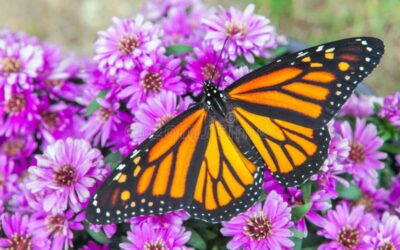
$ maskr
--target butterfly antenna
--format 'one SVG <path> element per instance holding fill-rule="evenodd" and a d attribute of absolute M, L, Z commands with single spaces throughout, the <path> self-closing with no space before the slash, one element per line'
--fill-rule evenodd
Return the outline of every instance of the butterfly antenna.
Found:
<path fill-rule="evenodd" d="M 163 65 L 159 64 L 158 66 L 162 66 L 163 68 L 164 69 L 170 71 L 174 73 L 176 73 L 176 71 L 179 67 L 179 66 L 174 69 L 169 69 L 171 68 L 166 67 Z M 181 74 L 179 74 L 181 77 L 186 78 L 190 80 L 194 81 L 196 80 L 188 76 L 182 74 L 182 71 Z"/>
<path fill-rule="evenodd" d="M 225 42 L 224 40 L 223 46 L 219 55 L 215 64 L 214 70 L 212 74 L 211 80 L 215 78 L 214 77 L 218 68 L 218 64 L 222 57 L 223 52 L 229 38 L 230 37 L 226 37 Z M 218 89 L 221 81 L 221 77 L 219 81 L 218 82 L 217 88 L 218 86 Z"/>

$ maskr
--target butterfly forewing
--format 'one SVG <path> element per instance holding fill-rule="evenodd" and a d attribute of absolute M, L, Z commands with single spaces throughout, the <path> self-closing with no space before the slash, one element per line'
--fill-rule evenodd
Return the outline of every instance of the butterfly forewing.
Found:
<path fill-rule="evenodd" d="M 174 119 L 144 142 L 127 158 L 118 166 L 93 197 L 87 211 L 87 219 L 91 222 L 97 224 L 106 224 L 118 222 L 122 222 L 126 219 L 134 216 L 154 214 L 160 214 L 185 207 L 192 202 L 194 181 L 197 178 L 207 139 L 200 136 L 205 133 L 205 129 L 208 122 L 208 112 L 197 105 Z"/>
<path fill-rule="evenodd" d="M 342 40 L 314 47 L 286 56 L 243 77 L 226 89 L 235 107 L 235 117 L 252 140 L 267 166 L 280 183 L 287 186 L 300 185 L 309 177 L 318 171 L 326 158 L 330 137 L 325 125 L 346 101 L 361 80 L 365 78 L 379 62 L 384 50 L 383 44 L 379 39 L 365 37 Z"/>
<path fill-rule="evenodd" d="M 228 95 L 235 104 L 251 112 L 261 115 L 284 120 L 307 127 L 320 128 L 329 121 L 350 96 L 357 85 L 361 81 L 369 74 L 378 63 L 384 51 L 383 43 L 379 39 L 366 37 L 341 40 L 313 47 L 284 57 L 245 76 L 227 88 Z"/>

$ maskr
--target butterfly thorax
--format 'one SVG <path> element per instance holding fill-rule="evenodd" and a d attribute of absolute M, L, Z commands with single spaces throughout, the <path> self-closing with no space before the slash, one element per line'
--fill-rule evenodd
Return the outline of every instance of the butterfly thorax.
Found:
<path fill-rule="evenodd" d="M 202 104 L 203 102 L 207 110 L 210 110 L 217 114 L 221 115 L 222 117 L 226 116 L 228 112 L 226 95 L 224 91 L 220 91 L 212 82 L 208 81 L 204 82 Z"/>

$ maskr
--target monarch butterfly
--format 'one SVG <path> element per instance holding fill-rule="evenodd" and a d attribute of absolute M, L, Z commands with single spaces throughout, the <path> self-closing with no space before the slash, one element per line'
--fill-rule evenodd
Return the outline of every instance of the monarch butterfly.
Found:
<path fill-rule="evenodd" d="M 133 216 L 159 214 L 179 209 L 185 209 L 193 217 L 210 222 L 218 222 L 227 220 L 251 206 L 259 197 L 263 180 L 263 169 L 265 165 L 280 184 L 287 186 L 300 185 L 309 177 L 317 172 L 327 156 L 328 145 L 330 140 L 326 125 L 349 97 L 359 82 L 369 74 L 378 63 L 384 51 L 384 46 L 381 40 L 370 37 L 362 37 L 341 40 L 317 46 L 280 58 L 269 64 L 244 76 L 222 91 L 209 81 L 204 83 L 203 96 L 202 100 L 172 120 L 147 139 L 122 162 L 98 190 L 91 200 L 87 210 L 87 220 L 95 224 L 106 224 L 120 222 Z"/>

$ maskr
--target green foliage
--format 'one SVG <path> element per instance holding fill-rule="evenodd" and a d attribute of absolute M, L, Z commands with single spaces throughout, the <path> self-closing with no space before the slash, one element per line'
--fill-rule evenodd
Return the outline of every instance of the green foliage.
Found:
<path fill-rule="evenodd" d="M 196 230 L 192 229 L 191 230 L 191 237 L 188 243 L 186 244 L 196 249 L 201 250 L 205 250 L 207 249 L 207 245 L 205 241 L 202 237 Z"/>
<path fill-rule="evenodd" d="M 121 154 L 118 152 L 112 152 L 110 153 L 104 158 L 104 162 L 107 163 L 111 164 L 112 170 L 114 170 L 118 165 L 121 159 Z"/>
<path fill-rule="evenodd" d="M 193 47 L 192 47 L 188 45 L 180 44 L 176 44 L 178 45 L 171 45 L 167 47 L 166 55 L 172 55 L 176 56 L 191 52 L 193 52 Z"/>
<path fill-rule="evenodd" d="M 106 244 L 110 243 L 110 241 L 103 231 L 104 230 L 100 230 L 97 232 L 94 231 L 89 228 L 89 224 L 85 223 L 85 228 L 89 235 L 97 242 L 102 244 Z"/>
<path fill-rule="evenodd" d="M 292 217 L 294 221 L 297 221 L 304 217 L 305 214 L 310 210 L 311 206 L 311 204 L 309 203 L 305 203 L 305 204 L 297 206 L 292 209 Z"/>
<path fill-rule="evenodd" d="M 346 187 L 340 183 L 337 183 L 336 190 L 338 192 L 339 198 L 344 199 L 346 199 L 352 201 L 358 201 L 361 197 L 362 192 L 361 191 L 359 187 L 352 183 L 350 183 L 348 187 Z"/>
<path fill-rule="evenodd" d="M 310 181 L 308 181 L 304 183 L 301 187 L 302 195 L 304 203 L 309 203 L 310 199 L 312 186 L 312 182 Z"/>
<path fill-rule="evenodd" d="M 89 116 L 100 108 L 101 106 L 97 101 L 98 98 L 103 99 L 106 95 L 108 91 L 107 90 L 103 90 L 93 99 L 91 103 L 87 106 L 86 115 Z"/>

